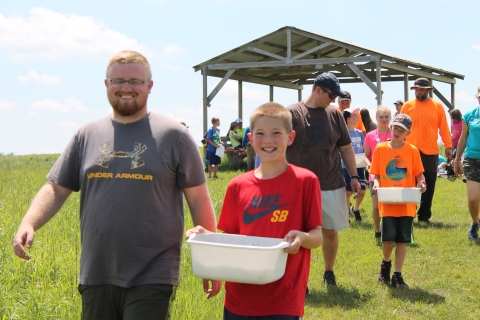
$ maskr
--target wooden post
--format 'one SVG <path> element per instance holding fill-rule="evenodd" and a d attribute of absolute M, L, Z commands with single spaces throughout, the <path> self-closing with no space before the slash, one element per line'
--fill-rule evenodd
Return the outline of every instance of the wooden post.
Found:
<path fill-rule="evenodd" d="M 382 104 L 382 98 L 381 79 L 381 57 L 379 56 L 377 56 L 376 61 L 376 73 L 377 91 L 377 106 L 383 105 Z"/>
<path fill-rule="evenodd" d="M 404 73 L 404 100 L 405 102 L 409 100 L 409 92 L 408 77 L 408 73 Z"/>
<path fill-rule="evenodd" d="M 270 85 L 270 100 L 268 101 L 273 102 L 274 96 L 274 89 L 273 85 Z"/>
<path fill-rule="evenodd" d="M 298 89 L 297 92 L 298 90 L 298 102 L 302 101 L 302 90 Z"/>
<path fill-rule="evenodd" d="M 243 99 L 242 86 L 242 82 L 240 79 L 238 82 L 238 118 L 243 119 L 242 117 L 243 111 Z"/>
<path fill-rule="evenodd" d="M 434 97 L 433 96 L 433 90 L 430 90 L 429 95 L 430 98 Z M 430 81 L 430 85 L 433 89 L 433 79 L 429 79 Z"/>
<path fill-rule="evenodd" d="M 450 101 L 451 103 L 454 107 L 455 109 L 455 85 L 453 82 L 451 85 L 451 99 Z"/>
<path fill-rule="evenodd" d="M 207 84 L 207 75 L 208 71 L 206 66 L 202 67 L 203 91 L 203 131 L 201 132 L 206 132 L 208 129 L 207 123 L 208 111 L 208 103 Z"/>

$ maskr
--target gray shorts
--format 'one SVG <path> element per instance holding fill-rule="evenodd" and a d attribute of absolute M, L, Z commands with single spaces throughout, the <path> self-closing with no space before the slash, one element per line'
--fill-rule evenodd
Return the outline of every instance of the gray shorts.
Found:
<path fill-rule="evenodd" d="M 346 191 L 345 187 L 343 187 L 335 190 L 321 191 L 322 211 L 322 229 L 328 229 L 335 230 L 336 232 L 340 231 L 349 227 L 349 216 L 347 208 L 345 201 L 346 197 Z"/>

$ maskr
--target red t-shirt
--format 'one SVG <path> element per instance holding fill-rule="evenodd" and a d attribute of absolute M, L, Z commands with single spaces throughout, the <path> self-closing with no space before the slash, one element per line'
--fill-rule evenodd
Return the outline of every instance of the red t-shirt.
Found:
<path fill-rule="evenodd" d="M 386 142 L 378 145 L 375 150 L 370 170 L 371 174 L 380 176 L 380 187 L 416 187 L 416 177 L 425 171 L 424 170 L 418 149 L 414 146 L 405 142 L 403 147 L 398 149 L 393 149 Z M 406 204 L 387 204 L 379 202 L 379 209 L 381 217 L 389 216 L 394 217 L 401 217 L 406 216 L 415 217 L 416 211 L 416 204 L 412 203 Z"/>
<path fill-rule="evenodd" d="M 284 173 L 272 179 L 262 180 L 255 177 L 253 171 L 238 176 L 229 183 L 222 208 L 217 228 L 227 233 L 278 238 L 284 238 L 289 231 L 296 230 L 307 232 L 322 224 L 321 205 L 321 195 L 318 179 L 310 170 L 290 165 Z M 285 274 L 281 279 L 271 283 L 260 285 L 226 282 L 225 307 L 232 313 L 247 316 L 288 315 L 297 316 L 303 316 L 305 293 L 309 274 L 311 250 L 300 248 L 297 254 L 288 256 Z"/>

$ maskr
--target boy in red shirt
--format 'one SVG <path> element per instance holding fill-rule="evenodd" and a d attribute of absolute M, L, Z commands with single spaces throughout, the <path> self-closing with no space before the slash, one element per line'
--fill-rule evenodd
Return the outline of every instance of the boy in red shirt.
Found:
<path fill-rule="evenodd" d="M 322 220 L 320 184 L 316 175 L 306 169 L 289 164 L 286 160 L 286 148 L 294 141 L 295 133 L 292 128 L 291 113 L 281 105 L 274 103 L 266 103 L 255 110 L 250 117 L 250 128 L 249 139 L 256 153 L 261 159 L 261 164 L 257 169 L 238 176 L 231 181 L 228 186 L 218 224 L 218 228 L 227 233 L 244 235 L 283 238 L 292 244 L 284 250 L 289 253 L 284 276 L 280 279 L 271 283 L 260 285 L 226 282 L 226 289 L 224 315 L 225 320 L 257 319 L 294 320 L 304 315 L 304 302 L 310 266 L 311 249 L 319 247 L 323 241 L 321 228 Z M 198 225 L 188 232 L 208 232 Z"/>
<path fill-rule="evenodd" d="M 373 190 L 382 187 L 420 187 L 422 193 L 426 191 L 425 179 L 423 174 L 424 170 L 418 149 L 414 146 L 405 142 L 405 138 L 410 132 L 412 121 L 407 114 L 398 114 L 394 119 L 391 126 L 392 134 L 392 140 L 379 144 L 375 149 L 370 171 L 374 176 Z M 416 211 L 416 203 L 398 204 L 391 204 L 379 203 L 380 218 L 382 216 L 382 243 L 383 259 L 379 276 L 379 281 L 385 284 L 390 284 L 391 257 L 394 245 L 396 243 L 394 271 L 391 281 L 392 287 L 403 288 L 408 288 L 401 274 L 406 254 L 406 244 L 412 241 L 412 226 Z"/>

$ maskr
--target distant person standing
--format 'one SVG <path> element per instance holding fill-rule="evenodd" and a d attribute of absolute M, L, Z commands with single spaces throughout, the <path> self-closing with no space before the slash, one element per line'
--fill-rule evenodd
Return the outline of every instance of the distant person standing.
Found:
<path fill-rule="evenodd" d="M 350 93 L 348 91 L 344 91 L 345 95 L 343 96 L 338 96 L 337 101 L 339 107 L 340 112 L 342 112 L 346 109 L 351 107 L 352 98 Z M 366 129 L 363 123 L 361 118 L 359 118 L 358 124 L 354 127 L 361 131 L 365 136 L 366 134 Z"/>
<path fill-rule="evenodd" d="M 430 85 L 429 79 L 423 78 L 418 78 L 410 89 L 415 91 L 416 98 L 408 101 L 402 107 L 401 112 L 410 116 L 413 122 L 410 134 L 406 137 L 406 141 L 417 147 L 420 152 L 423 166 L 425 170 L 424 174 L 426 183 L 428 187 L 427 191 L 422 194 L 421 204 L 417 212 L 418 222 L 429 222 L 432 215 L 431 209 L 437 176 L 437 168 L 439 149 L 437 141 L 439 132 L 442 140 L 445 146 L 445 154 L 447 158 L 451 158 L 452 154 L 452 142 L 445 112 L 444 107 L 441 103 L 434 99 L 429 97 L 429 92 L 433 89 Z"/>
<path fill-rule="evenodd" d="M 249 126 L 245 128 L 245 130 L 244 135 L 242 141 L 242 145 L 245 149 L 247 153 L 247 170 L 249 171 L 254 169 L 255 167 L 255 162 L 256 154 L 254 149 L 248 137 L 248 133 L 250 133 L 250 126 Z"/>
<path fill-rule="evenodd" d="M 333 73 L 322 73 L 315 78 L 311 94 L 308 98 L 288 107 L 292 115 L 293 128 L 296 133 L 295 139 L 287 151 L 287 161 L 292 164 L 309 169 L 316 174 L 320 181 L 322 204 L 322 230 L 323 240 L 322 249 L 325 271 L 323 277 L 325 285 L 336 285 L 336 278 L 334 272 L 334 266 L 339 246 L 338 232 L 349 227 L 349 216 L 345 201 L 346 195 L 345 182 L 341 168 L 341 158 L 350 176 L 352 192 L 357 193 L 360 189 L 359 178 L 357 174 L 354 151 L 351 144 L 351 140 L 342 114 L 338 108 L 330 105 L 331 100 L 346 94 L 340 89 L 339 81 Z"/>
<path fill-rule="evenodd" d="M 395 101 L 394 104 L 394 105 L 396 109 L 396 111 L 394 115 L 395 116 L 400 113 L 401 110 L 403 106 L 404 102 L 405 101 L 398 99 L 400 100 Z"/>
<path fill-rule="evenodd" d="M 221 163 L 221 158 L 216 155 L 216 151 L 220 146 L 221 143 L 220 138 L 220 128 L 219 130 L 220 120 L 216 117 L 211 118 L 212 128 L 207 131 L 206 141 L 208 145 L 207 148 L 207 156 L 206 154 L 207 160 L 208 172 L 209 180 L 212 180 L 218 178 L 217 174 L 218 170 L 218 167 Z M 213 172 L 213 178 L 212 175 L 212 170 Z"/>
<path fill-rule="evenodd" d="M 462 114 L 460 110 L 458 109 L 454 109 L 449 112 L 451 120 L 451 132 L 453 149 L 452 156 L 454 159 L 456 156 L 456 151 L 461 134 L 462 130 Z"/>
<path fill-rule="evenodd" d="M 457 149 L 457 155 L 454 162 L 454 169 L 458 178 L 462 178 L 463 173 L 466 179 L 468 205 L 469 211 L 472 219 L 472 223 L 467 237 L 471 240 L 478 239 L 479 218 L 480 210 L 480 106 L 479 106 L 463 115 L 462 121 L 462 130 Z M 480 104 L 480 86 L 476 96 Z M 464 153 L 465 157 L 462 166 L 461 158 Z"/>

